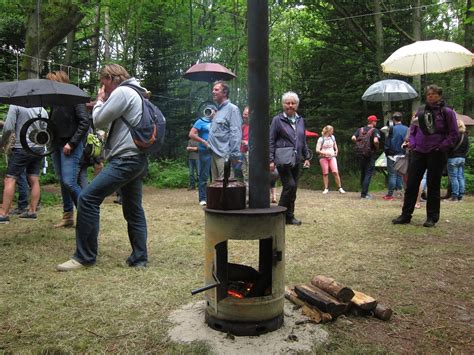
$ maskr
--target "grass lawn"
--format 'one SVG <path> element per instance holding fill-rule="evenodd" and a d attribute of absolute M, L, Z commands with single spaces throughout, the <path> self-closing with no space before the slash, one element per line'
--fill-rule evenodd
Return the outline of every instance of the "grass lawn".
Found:
<path fill-rule="evenodd" d="M 197 192 L 182 189 L 157 190 L 147 186 L 144 199 L 149 235 L 149 267 L 145 270 L 134 270 L 124 264 L 130 248 L 120 206 L 112 203 L 112 196 L 103 203 L 101 214 L 100 253 L 96 267 L 69 273 L 55 272 L 55 265 L 65 261 L 72 255 L 75 245 L 74 229 L 53 229 L 62 213 L 59 204 L 42 208 L 37 221 L 24 221 L 14 217 L 9 225 L 0 225 L 0 352 L 13 353 L 62 352 L 179 353 L 209 353 L 209 348 L 203 343 L 184 345 L 169 342 L 166 331 L 172 326 L 167 319 L 169 313 L 188 303 L 202 298 L 202 294 L 192 297 L 189 290 L 203 286 L 204 213 L 197 203 Z M 383 193 L 376 193 L 373 201 L 360 200 L 357 193 L 321 195 L 321 191 L 299 189 L 295 216 L 304 222 L 301 227 L 289 226 L 286 230 L 286 285 L 308 282 L 316 274 L 330 276 L 342 283 L 369 294 L 394 310 L 394 315 L 388 323 L 371 318 L 341 318 L 322 327 L 330 334 L 329 341 L 313 353 L 470 353 L 474 347 L 472 333 L 473 311 L 474 197 L 468 195 L 462 203 L 442 202 L 441 219 L 434 229 L 421 227 L 425 217 L 424 209 L 416 210 L 411 225 L 393 226 L 390 221 L 400 213 L 400 199 L 390 202 L 382 200 Z M 244 246 L 234 249 L 243 256 L 249 253 Z"/>

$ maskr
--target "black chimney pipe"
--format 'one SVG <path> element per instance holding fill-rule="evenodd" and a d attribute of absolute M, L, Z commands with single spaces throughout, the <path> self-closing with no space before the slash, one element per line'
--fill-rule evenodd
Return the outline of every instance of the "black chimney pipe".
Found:
<path fill-rule="evenodd" d="M 270 208 L 270 197 L 269 186 L 270 182 L 269 171 L 269 92 L 268 69 L 269 46 L 268 45 L 268 0 L 247 0 L 248 38 L 248 96 L 250 114 L 249 121 L 249 208 Z"/>

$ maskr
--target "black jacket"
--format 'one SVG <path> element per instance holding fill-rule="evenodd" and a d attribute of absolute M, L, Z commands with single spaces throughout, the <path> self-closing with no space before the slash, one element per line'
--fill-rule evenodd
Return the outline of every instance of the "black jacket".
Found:
<path fill-rule="evenodd" d="M 464 157 L 465 158 L 466 157 L 469 150 L 469 139 L 466 133 L 460 133 L 455 145 L 449 153 L 448 151 L 448 158 Z M 462 143 L 461 141 L 462 138 Z"/>
<path fill-rule="evenodd" d="M 80 104 L 73 106 L 57 106 L 53 107 L 50 118 L 55 127 L 55 131 L 60 145 L 64 145 L 68 143 L 74 148 L 83 140 L 89 129 L 90 125 L 90 121 L 85 104 Z"/>

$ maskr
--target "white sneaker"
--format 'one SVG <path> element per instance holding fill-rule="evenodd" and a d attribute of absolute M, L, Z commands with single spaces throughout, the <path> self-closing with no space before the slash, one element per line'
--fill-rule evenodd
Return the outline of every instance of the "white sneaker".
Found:
<path fill-rule="evenodd" d="M 70 271 L 79 269 L 85 267 L 84 265 L 73 259 L 71 259 L 66 262 L 63 263 L 56 266 L 56 270 L 59 271 Z"/>
<path fill-rule="evenodd" d="M 346 193 L 344 189 L 342 187 L 338 189 L 339 193 L 344 194 Z"/>
<path fill-rule="evenodd" d="M 322 193 L 324 194 L 328 194 L 329 190 L 327 189 L 328 188 L 324 189 Z"/>
<path fill-rule="evenodd" d="M 202 200 L 204 201 L 201 201 L 200 200 L 199 205 L 204 207 L 205 206 L 207 205 L 206 201 Z"/>

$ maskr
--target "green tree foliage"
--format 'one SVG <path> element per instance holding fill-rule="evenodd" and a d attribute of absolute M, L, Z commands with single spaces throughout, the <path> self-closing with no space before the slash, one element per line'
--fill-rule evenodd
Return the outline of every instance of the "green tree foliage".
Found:
<path fill-rule="evenodd" d="M 94 0 L 40 1 L 40 12 L 35 15 L 36 1 L 31 0 L 23 2 L 1 2 L 0 37 L 1 47 L 9 51 L 0 61 L 2 79 L 15 79 L 16 57 L 11 53 L 13 49 L 29 54 L 27 40 L 33 14 L 40 18 L 40 39 L 56 28 L 55 41 L 44 57 L 51 62 L 43 64 L 42 75 L 51 70 L 63 69 L 70 72 L 71 80 L 94 95 L 97 89 L 97 69 L 107 61 L 105 47 L 110 48 L 110 60 L 121 64 L 153 93 L 152 99 L 162 110 L 167 118 L 168 132 L 164 157 L 174 158 L 184 155 L 190 124 L 202 114 L 202 103 L 210 100 L 211 84 L 206 82 L 193 82 L 183 78 L 184 72 L 196 62 L 214 62 L 223 64 L 238 76 L 230 82 L 232 101 L 242 108 L 247 102 L 247 0 Z M 384 59 L 397 49 L 413 41 L 414 2 L 404 1 L 269 0 L 270 46 L 269 70 L 270 84 L 270 114 L 274 115 L 281 110 L 280 98 L 285 91 L 292 90 L 298 93 L 301 99 L 300 112 L 306 119 L 308 128 L 319 133 L 324 125 L 331 124 L 335 127 L 341 151 L 347 152 L 347 160 L 350 161 L 350 146 L 343 146 L 355 129 L 364 123 L 367 116 L 373 113 L 382 118 L 384 111 L 381 104 L 361 101 L 361 96 L 368 86 L 381 79 L 390 77 L 412 82 L 410 77 L 384 76 L 380 71 L 380 63 L 375 54 L 382 51 Z M 470 22 L 465 0 L 455 0 L 444 3 L 420 0 L 421 7 L 422 39 L 440 39 L 463 43 L 465 21 Z M 462 110 L 464 98 L 463 69 L 449 73 L 423 76 L 422 86 L 433 82 L 443 86 L 448 104 Z M 383 44 L 377 42 L 374 17 L 376 8 L 380 8 L 383 33 Z M 411 102 L 392 103 L 392 110 L 405 112 L 407 121 L 411 111 Z M 71 25 L 72 14 L 81 19 L 76 26 L 60 27 L 66 18 Z M 73 54 L 67 64 L 68 42 Z M 74 35 L 65 38 L 72 30 Z"/>

